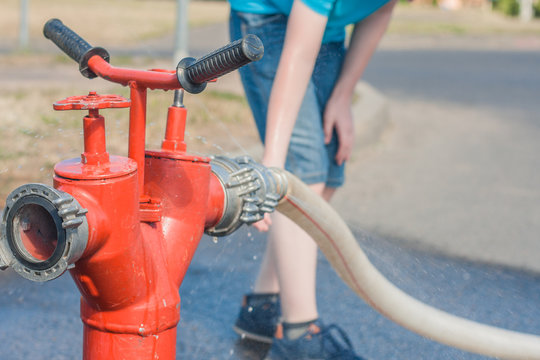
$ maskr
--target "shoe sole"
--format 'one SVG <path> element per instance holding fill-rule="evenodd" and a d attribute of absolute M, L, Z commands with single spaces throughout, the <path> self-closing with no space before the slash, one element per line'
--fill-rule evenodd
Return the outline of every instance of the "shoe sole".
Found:
<path fill-rule="evenodd" d="M 243 338 L 251 340 L 265 343 L 270 344 L 273 342 L 273 339 L 270 337 L 260 335 L 253 333 L 248 332 L 234 325 L 233 329 L 237 334 L 241 336 L 242 340 Z"/>

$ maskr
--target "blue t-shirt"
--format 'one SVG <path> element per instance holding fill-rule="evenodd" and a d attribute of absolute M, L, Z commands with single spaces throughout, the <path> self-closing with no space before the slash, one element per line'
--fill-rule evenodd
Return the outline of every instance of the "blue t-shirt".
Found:
<path fill-rule="evenodd" d="M 323 43 L 338 41 L 342 41 L 345 37 L 345 26 L 356 23 L 370 15 L 390 0 L 302 0 L 309 8 L 322 15 L 329 17 L 323 38 Z M 244 12 L 262 14 L 270 14 L 281 13 L 289 16 L 292 6 L 293 0 L 229 0 L 232 9 L 240 12 Z"/>

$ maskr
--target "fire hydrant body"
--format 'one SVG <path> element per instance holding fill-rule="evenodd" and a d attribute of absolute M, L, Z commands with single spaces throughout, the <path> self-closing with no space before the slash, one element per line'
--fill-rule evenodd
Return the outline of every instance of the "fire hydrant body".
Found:
<path fill-rule="evenodd" d="M 209 212 L 211 170 L 209 158 L 187 154 L 183 149 L 145 152 L 143 194 L 139 192 L 141 181 L 137 162 L 129 158 L 107 155 L 104 140 L 104 119 L 96 110 L 109 104 L 110 96 L 101 96 L 91 92 L 87 97 L 69 98 L 54 105 L 56 109 L 90 109 L 90 114 L 84 118 L 85 152 L 78 158 L 61 162 L 55 166 L 54 187 L 74 197 L 87 212 L 88 240 L 85 251 L 70 272 L 81 293 L 81 318 L 84 324 L 84 357 L 90 359 L 159 359 L 173 359 L 175 355 L 176 329 L 179 319 L 180 303 L 179 288 L 206 226 L 214 224 L 222 207 L 215 203 Z M 170 131 L 166 134 L 165 147 L 175 138 L 177 142 L 182 143 L 185 109 L 171 107 L 168 120 Z M 212 195 L 223 201 L 217 186 Z"/>
<path fill-rule="evenodd" d="M 86 251 L 70 272 L 81 292 L 81 318 L 84 324 L 84 357 L 90 359 L 175 359 L 176 329 L 179 320 L 180 302 L 178 290 L 204 230 L 209 196 L 210 170 L 209 159 L 205 158 L 158 153 L 153 153 L 146 156 L 147 166 L 145 188 L 152 199 L 157 199 L 154 209 L 149 210 L 140 206 L 136 163 L 130 159 L 121 157 L 111 157 L 111 162 L 97 166 L 82 164 L 75 159 L 58 164 L 55 169 L 54 187 L 75 197 L 84 208 L 88 209 L 89 237 Z M 149 221 L 141 221 L 145 216 Z"/>

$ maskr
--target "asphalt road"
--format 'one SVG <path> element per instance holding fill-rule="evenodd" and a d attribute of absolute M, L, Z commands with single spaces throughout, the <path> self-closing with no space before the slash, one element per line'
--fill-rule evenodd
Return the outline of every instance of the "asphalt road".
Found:
<path fill-rule="evenodd" d="M 403 247 L 397 243 L 356 231 L 356 235 L 371 260 L 387 277 L 402 289 L 421 300 L 446 311 L 475 320 L 510 329 L 540 334 L 540 276 L 506 268 L 470 263 Z M 212 359 L 261 359 L 268 347 L 240 340 L 231 328 L 237 314 L 242 293 L 249 291 L 264 245 L 261 236 L 244 227 L 231 237 L 221 239 L 215 244 L 208 236 L 203 239 L 181 288 L 182 305 L 177 344 L 177 355 L 179 359 L 207 360 Z M 45 284 L 32 283 L 11 273 L 0 277 L 0 344 L 0 360 L 40 359 L 81 359 L 82 326 L 78 317 L 79 294 L 68 274 Z M 431 341 L 408 331 L 381 316 L 354 295 L 337 277 L 325 259 L 319 256 L 318 301 L 325 322 L 339 324 L 349 335 L 357 352 L 371 359 L 390 360 L 412 359 L 417 360 L 479 360 L 488 358 L 463 352 Z"/>
<path fill-rule="evenodd" d="M 387 50 L 379 50 L 374 56 L 368 67 L 364 78 L 389 97 L 410 100 L 428 100 L 459 103 L 463 106 L 488 107 L 502 113 L 511 121 L 522 120 L 540 126 L 540 103 L 537 98 L 540 93 L 540 72 L 538 68 L 540 61 L 540 51 L 476 50 L 429 50 L 423 49 L 403 50 Z"/>

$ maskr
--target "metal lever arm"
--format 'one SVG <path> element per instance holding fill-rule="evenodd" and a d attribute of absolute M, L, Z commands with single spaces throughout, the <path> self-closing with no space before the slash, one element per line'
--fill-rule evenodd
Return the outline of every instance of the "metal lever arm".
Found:
<path fill-rule="evenodd" d="M 93 47 L 68 27 L 63 24 L 59 19 L 50 19 L 44 26 L 43 32 L 45 37 L 54 42 L 58 47 L 79 64 L 79 70 L 86 78 L 94 78 L 98 76 L 88 68 L 88 61 L 92 56 L 97 55 L 109 63 L 109 55 L 107 51 L 100 47 Z"/>
<path fill-rule="evenodd" d="M 257 61 L 261 59 L 264 53 L 264 47 L 260 39 L 254 35 L 248 34 L 243 38 L 235 41 L 197 60 L 193 58 L 185 58 L 181 60 L 177 67 L 177 73 L 178 79 L 182 87 L 187 91 L 191 93 L 200 93 L 206 86 L 206 82 L 213 80 L 245 65 L 253 61 Z"/>

